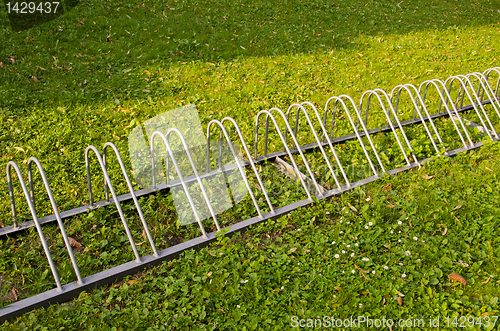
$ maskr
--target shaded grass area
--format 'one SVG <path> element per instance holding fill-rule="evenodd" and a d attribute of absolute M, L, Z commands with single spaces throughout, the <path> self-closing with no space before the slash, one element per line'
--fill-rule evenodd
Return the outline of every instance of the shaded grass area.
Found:
<path fill-rule="evenodd" d="M 426 164 L 422 169 L 384 178 L 340 197 L 297 210 L 274 222 L 263 223 L 234 238 L 222 238 L 210 247 L 197 251 L 187 251 L 180 258 L 144 272 L 115 285 L 82 294 L 72 302 L 29 313 L 11 324 L 4 323 L 5 330 L 28 326 L 32 329 L 72 329 L 76 325 L 85 329 L 110 328 L 144 329 L 151 327 L 168 330 L 187 329 L 290 329 L 293 316 L 312 319 L 323 315 L 347 318 L 352 315 L 383 316 L 396 320 L 400 318 L 421 318 L 469 315 L 486 317 L 498 315 L 498 237 L 498 194 L 499 146 L 491 143 L 478 150 L 458 155 L 454 159 L 438 158 Z M 457 272 L 469 282 L 465 286 L 452 282 L 447 276 Z"/>

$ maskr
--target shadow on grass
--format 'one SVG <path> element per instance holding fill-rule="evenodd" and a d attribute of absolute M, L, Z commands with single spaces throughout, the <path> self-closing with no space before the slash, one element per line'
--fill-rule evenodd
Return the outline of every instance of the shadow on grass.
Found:
<path fill-rule="evenodd" d="M 12 32 L 6 7 L 0 10 L 0 27 L 3 31 L 0 43 L 9 46 L 0 50 L 0 106 L 4 108 L 24 108 L 33 104 L 92 103 L 99 100 L 115 98 L 114 94 L 127 93 L 127 97 L 132 98 L 155 86 L 148 86 L 142 79 L 140 84 L 129 81 L 125 69 L 141 67 L 153 62 L 159 65 L 188 61 L 214 62 L 221 61 L 232 61 L 249 57 L 325 52 L 335 49 L 354 49 L 360 47 L 356 40 L 360 35 L 381 36 L 388 34 L 404 34 L 426 30 L 480 26 L 497 23 L 500 4 L 483 1 L 371 1 L 330 2 L 297 0 L 274 2 L 233 1 L 226 0 L 214 2 L 202 1 L 195 3 L 188 1 L 101 2 L 90 1 L 76 5 L 77 0 L 67 0 L 66 6 L 75 8 L 54 20 L 28 30 Z"/>

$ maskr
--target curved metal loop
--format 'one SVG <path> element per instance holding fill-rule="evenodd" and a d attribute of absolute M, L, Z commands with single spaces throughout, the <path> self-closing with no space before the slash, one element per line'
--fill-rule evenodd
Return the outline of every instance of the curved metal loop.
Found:
<path fill-rule="evenodd" d="M 256 119 L 255 144 L 255 156 L 257 152 L 258 132 L 259 118 L 261 114 L 266 113 L 266 118 L 271 118 L 280 138 L 285 146 L 286 151 L 292 162 L 295 171 L 301 183 L 305 190 L 309 200 L 312 201 L 312 197 L 310 192 L 307 187 L 302 176 L 299 176 L 300 172 L 291 152 L 288 146 L 285 141 L 284 137 L 274 116 L 272 115 L 271 110 L 277 110 L 281 115 L 285 121 L 285 123 L 289 128 L 289 124 L 286 120 L 285 116 L 281 110 L 277 108 L 273 108 L 269 110 L 262 110 L 257 114 Z M 293 135 L 295 145 L 303 158 L 303 154 L 294 136 Z M 317 190 L 318 192 L 322 192 L 318 189 Z M 316 185 L 318 184 L 314 181 Z M 314 180 L 314 177 L 312 179 Z"/>
<path fill-rule="evenodd" d="M 450 92 L 454 81 L 459 80 L 461 88 L 467 96 L 480 120 L 482 125 L 486 130 L 487 133 L 491 140 L 493 140 L 491 133 L 486 124 L 477 107 L 479 105 L 490 126 L 491 130 L 498 139 L 498 136 L 481 102 L 475 91 L 471 89 L 476 101 L 474 101 L 472 97 L 467 88 L 467 86 L 464 81 L 468 81 L 469 85 L 472 87 L 470 80 L 466 76 L 462 75 L 450 76 L 444 83 L 446 87 L 449 81 L 449 85 L 448 92 Z"/>
<path fill-rule="evenodd" d="M 151 136 L 150 141 L 152 160 L 152 167 L 153 179 L 154 177 L 154 146 L 153 144 L 155 136 L 160 136 L 163 140 L 165 144 L 167 157 L 171 154 L 172 161 L 179 177 L 179 179 L 187 197 L 201 231 L 204 237 L 208 237 L 202 224 L 201 219 L 195 206 L 179 167 L 172 150 L 168 139 L 171 133 L 175 132 L 179 137 L 187 154 L 190 164 L 201 190 L 215 224 L 218 231 L 221 231 L 220 227 L 202 182 L 190 153 L 186 142 L 183 136 L 179 130 L 175 128 L 170 128 L 165 135 L 159 131 L 155 131 Z"/>
<path fill-rule="evenodd" d="M 489 78 L 489 74 L 493 71 L 495 71 L 499 76 L 494 93 L 498 102 L 498 98 L 500 98 L 500 94 L 499 90 L 500 84 L 500 67 L 494 67 L 492 68 L 487 69 L 482 73 L 486 76 L 485 77 L 487 81 Z M 481 97 L 481 101 L 482 99 L 484 97 Z"/>
<path fill-rule="evenodd" d="M 367 106 L 365 118 L 365 127 L 368 121 L 368 117 L 369 107 L 372 95 L 375 95 L 383 111 L 387 121 L 393 133 L 406 162 L 409 167 L 411 163 L 409 160 L 401 142 L 392 121 L 380 96 L 378 93 L 383 93 L 389 106 L 396 121 L 398 127 L 401 131 L 407 145 L 409 149 L 412 154 L 413 159 L 418 163 L 418 159 L 416 157 L 409 141 L 408 140 L 406 135 L 401 124 L 388 95 L 384 90 L 380 89 L 373 90 L 368 90 L 363 93 L 360 99 L 360 104 L 359 108 L 361 113 L 363 106 L 363 100 L 366 94 L 368 95 Z M 359 125 L 359 119 L 358 121 L 358 127 Z"/>
<path fill-rule="evenodd" d="M 120 154 L 116 146 L 111 142 L 106 142 L 103 147 L 103 162 L 104 168 L 107 172 L 106 151 L 108 146 L 112 148 L 117 158 L 124 177 L 127 183 L 127 185 L 135 205 L 146 235 L 153 251 L 154 257 L 159 257 L 158 252 L 148 226 L 137 198 L 133 187 L 128 175 Z M 108 192 L 109 188 L 105 180 L 105 187 L 106 197 L 108 198 L 109 194 Z"/>
<path fill-rule="evenodd" d="M 224 117 L 221 122 L 223 126 L 225 121 L 230 121 L 234 126 L 242 144 L 243 148 L 244 148 L 249 160 L 249 162 L 255 174 L 259 184 L 265 197 L 271 212 L 271 213 L 275 213 L 275 211 L 270 200 L 263 184 L 257 170 L 250 152 L 241 132 L 241 131 L 237 123 L 233 118 L 229 117 Z"/>
<path fill-rule="evenodd" d="M 331 140 L 333 137 L 333 130 L 335 123 L 335 118 L 337 110 L 337 105 L 339 101 L 337 100 L 335 100 L 333 112 L 333 116 L 330 129 L 330 134 L 323 133 L 322 138 L 321 136 L 322 141 L 324 137 L 329 137 Z M 326 101 L 325 111 L 323 115 L 323 126 L 327 127 L 326 126 L 326 123 L 328 111 L 328 106 L 330 99 Z"/>
<path fill-rule="evenodd" d="M 309 105 L 314 111 L 316 115 L 316 117 L 321 127 L 322 131 L 322 136 L 326 137 L 326 139 L 329 145 L 333 155 L 335 159 L 345 181 L 347 186 L 350 187 L 351 185 L 338 156 L 334 148 L 331 140 L 327 133 L 326 129 L 323 122 L 322 123 L 321 118 L 316 107 L 311 102 L 305 101 L 300 104 L 303 105 Z M 317 145 L 321 145 L 320 141 Z M 341 189 L 341 187 L 339 184 L 339 189 Z M 316 135 L 316 140 L 318 140 L 317 136 Z"/>
<path fill-rule="evenodd" d="M 300 154 L 306 168 L 312 180 L 316 190 L 320 196 L 323 196 L 323 193 L 321 189 L 318 184 L 313 172 L 310 167 L 308 162 L 303 153 L 300 145 L 299 144 L 295 134 L 292 134 L 290 125 L 286 118 L 284 114 L 279 108 L 274 107 L 269 110 L 270 111 L 271 111 L 275 110 L 279 112 L 285 122 L 286 127 L 285 128 L 290 130 L 290 134 L 299 153 Z M 307 118 L 308 118 L 307 114 L 304 108 L 300 105 L 299 105 L 304 111 L 306 114 Z M 286 143 L 286 135 L 285 137 L 285 145 Z M 296 122 L 296 124 L 296 129 L 298 126 Z M 309 123 L 311 124 L 309 118 Z M 299 175 L 299 173 L 296 174 Z"/>
<path fill-rule="evenodd" d="M 439 150 L 429 129 L 425 122 L 425 120 L 413 95 L 409 88 L 409 87 L 413 88 L 418 97 L 419 102 L 420 102 L 433 129 L 437 137 L 440 144 L 446 149 L 442 140 L 437 130 L 419 93 L 415 86 L 411 84 L 401 84 L 403 85 L 398 85 L 393 88 L 390 95 L 391 99 L 391 104 L 394 97 L 394 92 L 398 89 L 398 93 L 397 100 L 395 110 L 395 114 L 397 114 L 401 92 L 404 90 L 409 93 L 408 94 L 412 103 L 415 108 L 414 119 L 416 118 L 417 112 L 436 152 L 439 153 Z"/>
<path fill-rule="evenodd" d="M 74 256 L 72 248 L 67 235 L 61 218 L 54 198 L 47 179 L 45 173 L 41 164 L 38 159 L 34 157 L 30 157 L 27 163 L 29 183 L 30 187 L 30 194 L 34 209 L 36 210 L 34 195 L 32 167 L 32 163 L 35 163 L 38 169 L 41 176 L 48 196 L 58 224 L 67 250 L 77 278 L 78 285 L 83 285 L 83 280 L 80 274 L 75 257 Z"/>
<path fill-rule="evenodd" d="M 479 94 L 479 92 L 482 88 L 483 92 L 482 95 L 486 92 L 488 98 L 491 102 L 492 106 L 493 106 L 498 117 L 500 118 L 500 114 L 499 110 L 497 106 L 497 102 L 498 103 L 500 107 L 500 104 L 497 97 L 493 91 L 486 78 L 482 73 L 477 72 L 473 72 L 466 75 L 464 75 L 468 78 L 472 76 L 477 78 L 480 83 L 477 94 Z M 482 96 L 480 99 L 481 103 L 482 101 Z"/>
<path fill-rule="evenodd" d="M 267 156 L 268 144 L 269 123 L 269 115 L 270 114 L 266 115 L 265 130 L 264 149 L 264 154 L 265 158 Z M 254 158 L 257 159 L 257 141 L 254 146 Z M 258 132 L 258 123 L 257 121 L 255 128 L 255 137 L 257 140 Z"/>
<path fill-rule="evenodd" d="M 223 133 L 230 148 L 232 154 L 245 184 L 260 218 L 263 218 L 263 216 L 257 201 L 251 188 L 248 182 L 245 172 L 241 166 L 240 161 L 229 138 L 227 131 L 222 123 L 215 119 L 209 122 L 207 128 L 207 151 L 211 150 L 210 149 L 210 130 L 212 123 L 218 124 L 220 133 Z M 220 160 L 221 154 L 221 150 L 219 150 L 219 167 L 221 167 L 221 158 Z M 220 147 L 220 142 L 219 145 Z"/>
<path fill-rule="evenodd" d="M 89 188 L 90 201 L 92 206 L 91 180 L 89 161 L 89 152 L 93 151 L 97 158 L 104 176 L 105 180 L 108 185 L 110 190 L 118 212 L 133 251 L 137 263 L 142 263 L 129 228 L 126 220 L 120 205 L 118 201 L 117 196 L 112 185 L 108 174 L 101 156 L 99 152 L 95 146 L 91 145 L 86 148 L 85 153 L 85 160 L 87 172 L 87 177 Z"/>
<path fill-rule="evenodd" d="M 9 184 L 9 188 L 13 187 L 12 186 L 12 182 L 11 169 L 14 168 L 23 191 L 26 200 L 32 216 L 43 248 L 47 258 L 52 273 L 57 287 L 57 291 L 62 292 L 62 287 L 55 265 L 51 256 L 50 251 L 37 216 L 36 210 L 32 202 L 31 196 L 27 188 L 22 174 L 17 164 L 13 161 L 8 161 L 6 168 L 7 180 Z M 14 194 L 10 194 L 11 201 L 11 205 L 14 205 Z"/>
<path fill-rule="evenodd" d="M 331 100 L 335 100 L 335 104 L 332 126 L 333 129 L 333 120 L 334 122 L 337 106 L 336 108 L 337 102 L 341 104 L 347 115 L 351 125 L 368 161 L 373 172 L 375 176 L 378 176 L 378 173 L 375 168 L 367 150 L 357 129 L 354 123 L 350 113 L 343 99 L 344 98 L 348 99 L 351 103 L 355 110 L 355 112 L 361 122 L 361 123 L 374 152 L 376 155 L 380 163 L 381 163 L 377 153 L 369 136 L 362 120 L 360 114 L 354 101 L 350 96 L 344 94 L 344 95 L 330 97 L 327 101 L 325 107 L 325 120 L 327 113 L 329 104 Z M 383 173 L 385 170 L 382 165 Z"/>
<path fill-rule="evenodd" d="M 441 100 L 440 99 L 439 113 L 443 104 L 444 104 L 445 108 L 448 113 L 451 120 L 465 148 L 468 148 L 467 144 L 464 139 L 460 130 L 456 124 L 455 120 L 448 106 L 448 101 L 452 105 L 454 113 L 460 124 L 465 133 L 470 145 L 473 145 L 471 138 L 454 103 L 453 103 L 450 95 L 444 84 L 441 80 L 437 79 L 433 79 L 422 82 L 419 87 L 418 92 L 422 99 L 422 103 L 425 104 L 425 100 L 426 98 L 429 85 L 431 85 L 435 87 Z M 442 94 L 441 90 L 446 93 L 446 99 Z M 422 97 L 421 89 L 425 86 Z M 438 87 L 438 82 L 442 86 Z"/>
<path fill-rule="evenodd" d="M 289 115 L 291 110 L 295 107 L 297 107 L 294 136 L 297 137 L 297 132 L 299 119 L 299 115 L 301 110 L 303 111 L 306 117 L 307 121 L 319 147 L 322 154 L 333 177 L 338 188 L 342 191 L 340 183 L 337 178 L 329 160 L 325 152 L 320 140 L 308 114 L 306 108 L 302 104 L 294 103 L 288 107 L 286 116 L 288 122 Z M 285 128 L 285 143 L 287 139 L 287 131 Z M 307 103 L 310 105 L 315 108 L 311 103 Z"/>

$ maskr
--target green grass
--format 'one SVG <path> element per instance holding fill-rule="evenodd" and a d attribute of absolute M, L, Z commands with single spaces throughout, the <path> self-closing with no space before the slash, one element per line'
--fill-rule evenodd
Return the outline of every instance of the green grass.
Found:
<path fill-rule="evenodd" d="M 237 237 L 221 239 L 210 247 L 199 251 L 187 251 L 178 259 L 146 271 L 117 284 L 84 293 L 69 303 L 29 313 L 3 328 L 58 329 L 163 329 L 168 330 L 191 329 L 290 329 L 293 316 L 306 319 L 324 315 L 346 318 L 353 315 L 396 319 L 442 317 L 493 315 L 498 315 L 498 243 L 498 178 L 500 151 L 497 144 L 489 144 L 480 150 L 460 155 L 453 159 L 439 158 L 427 164 L 421 169 L 386 178 L 330 201 L 323 200 L 309 208 L 303 208 L 273 222 L 262 223 Z M 465 286 L 450 282 L 447 276 L 451 273 L 459 273 L 470 283 Z M 404 295 L 401 307 L 396 299 L 400 292 Z M 363 277 L 357 267 L 371 272 Z M 482 284 L 492 275 L 487 284 Z"/>
<path fill-rule="evenodd" d="M 28 30 L 12 32 L 2 3 L 0 9 L 0 59 L 0 168 L 11 160 L 19 163 L 24 174 L 26 159 L 35 155 L 42 163 L 61 211 L 88 203 L 83 152 L 90 143 L 100 149 L 107 140 L 116 143 L 129 170 L 127 136 L 134 127 L 155 115 L 189 103 L 196 103 L 204 129 L 210 120 L 231 116 L 239 123 L 248 144 L 253 141 L 255 113 L 275 106 L 285 110 L 293 102 L 310 100 L 321 109 L 331 95 L 349 94 L 357 101 L 364 90 L 378 87 L 389 91 L 393 86 L 478 71 L 498 65 L 500 4 L 494 1 L 407 1 L 400 3 L 386 1 L 325 3 L 318 1 L 255 2 L 157 1 L 145 3 L 84 1 L 59 18 Z M 206 306 L 201 284 L 212 257 L 203 251 L 186 253 L 181 259 L 145 273 L 140 283 L 97 290 L 54 312 L 62 321 L 77 308 L 72 325 L 101 325 L 118 313 L 125 330 L 144 326 L 125 326 L 127 310 L 134 305 L 140 306 L 139 315 L 146 307 L 152 315 L 164 310 L 162 319 L 152 318 L 180 330 L 197 319 L 200 323 L 224 325 L 242 319 L 248 329 L 258 321 L 278 321 L 278 316 L 291 316 L 293 312 L 332 313 L 344 314 L 366 296 L 363 308 L 375 315 L 378 297 L 371 287 L 366 293 L 347 289 L 342 300 L 353 297 L 352 303 L 339 305 L 330 294 L 317 302 L 312 298 L 332 289 L 328 286 L 311 288 L 307 298 L 284 291 L 271 292 L 277 280 L 252 281 L 250 293 L 231 275 L 233 291 L 248 302 L 248 307 L 235 302 L 236 298 L 211 287 L 202 287 L 216 299 L 204 314 L 192 307 Z M 446 250 L 433 251 L 448 239 L 447 247 L 452 247 L 450 205 L 432 203 L 482 187 L 489 179 L 477 173 L 477 180 L 467 171 L 480 172 L 473 166 L 475 155 L 487 155 L 488 150 L 455 159 L 462 168 L 455 163 L 440 165 L 468 184 L 467 188 L 450 185 L 448 191 L 412 188 L 412 179 L 421 184 L 452 180 L 443 173 L 428 181 L 408 175 L 380 181 L 363 190 L 372 197 L 373 204 L 361 214 L 351 214 L 352 221 L 367 217 L 385 231 L 405 213 L 417 208 L 429 224 L 435 216 L 444 218 L 438 230 L 415 227 L 417 237 L 436 232 L 435 239 L 430 239 L 426 265 L 413 262 L 404 270 L 395 265 L 394 275 L 406 272 L 412 277 L 405 293 L 417 293 L 428 306 L 411 305 L 400 312 L 393 304 L 383 308 L 392 314 L 431 315 L 439 302 L 416 279 L 437 267 L 444 273 L 433 286 L 448 312 L 459 311 L 445 294 L 454 293 L 455 287 L 445 286 L 447 271 L 459 267 L 439 260 Z M 364 231 L 360 228 L 331 230 L 329 221 L 339 217 L 322 215 L 326 209 L 333 215 L 349 203 L 363 210 L 354 193 L 344 198 L 315 205 L 305 217 L 303 209 L 291 215 L 290 222 L 315 235 L 298 240 L 295 232 L 270 225 L 262 226 L 222 250 L 238 250 L 238 260 L 224 261 L 212 271 L 220 283 L 224 273 L 241 268 L 262 277 L 276 272 L 255 262 L 263 256 L 274 259 L 270 254 L 281 256 L 276 266 L 291 265 L 288 250 L 297 243 L 301 248 L 337 235 L 339 231 Z M 77 256 L 84 276 L 133 259 L 114 207 L 85 214 L 67 221 L 67 232 L 85 246 Z M 3 295 L 16 285 L 20 299 L 54 287 L 35 230 L 21 235 L 1 241 L 2 260 L 0 270 Z M 471 273 L 491 274 L 498 262 L 488 258 L 497 247 L 493 234 L 495 202 L 489 207 L 471 202 L 468 221 L 470 226 L 453 229 L 465 262 L 466 243 L 476 251 L 481 246 L 487 257 L 474 257 L 474 261 L 486 261 Z M 180 227 L 170 195 L 159 195 L 140 200 L 154 238 L 160 250 L 200 234 L 196 226 Z M 499 294 L 491 291 L 495 279 L 483 287 L 476 282 L 465 288 L 464 308 L 475 315 Z M 304 191 L 267 167 L 263 167 L 263 179 L 267 186 L 273 181 L 288 187 L 287 194 L 272 194 L 272 202 L 279 207 L 304 198 Z M 416 206 L 394 193 L 393 208 L 377 214 L 365 213 L 384 203 L 374 195 L 395 181 L 414 194 Z M 178 289 L 168 289 L 173 306 L 149 308 L 141 305 L 151 299 L 163 304 L 167 299 L 156 294 L 166 272 L 177 281 L 189 276 L 202 278 Z M 64 283 L 75 279 L 54 225 L 45 230 Z M 219 217 L 223 226 L 255 215 L 248 198 Z M 358 146 L 347 144 L 340 149 L 342 163 L 367 171 Z M 392 166 L 403 163 L 393 137 L 381 136 L 375 139 Z M 5 175 L 0 177 L 0 225 L 12 225 Z M 408 129 L 419 148 L 418 157 L 433 154 L 421 128 Z M 38 311 L 19 320 L 16 325 L 46 324 L 50 330 L 62 322 L 50 322 Z M 138 219 L 131 206 L 124 206 L 136 243 L 144 242 Z M 118 164 L 111 157 L 110 174 L 118 194 L 127 192 Z M 263 252 L 250 234 L 265 237 L 281 230 L 276 247 L 269 243 Z M 459 147 L 448 120 L 439 122 L 447 147 Z M 35 186 L 40 217 L 51 213 L 50 205 L 41 198 L 43 190 L 39 180 Z M 329 280 L 337 279 L 339 270 L 352 268 L 352 261 L 344 260 L 332 264 Z M 93 167 L 95 201 L 104 198 L 101 177 Z M 286 266 L 284 273 L 302 285 L 309 283 L 309 278 Z M 31 217 L 16 183 L 16 194 L 21 219 Z M 313 266 L 323 257 L 310 253 L 294 257 Z M 274 304 L 266 311 L 251 310 L 268 304 L 260 296 L 269 292 Z M 475 239 L 466 232 L 480 226 L 489 229 Z M 210 261 L 196 269 L 189 264 L 191 257 Z M 270 151 L 280 150 L 283 145 L 271 134 Z M 387 283 L 372 277 L 373 288 L 386 288 Z M 359 242 L 365 253 L 382 248 Z M 94 316 L 109 295 L 105 315 Z M 152 253 L 146 243 L 137 247 L 141 255 Z M 422 247 L 407 239 L 408 249 L 418 251 Z M 442 224 L 448 227 L 447 239 L 436 235 L 444 230 Z M 228 310 L 231 304 L 238 304 L 248 310 Z M 496 196 L 496 176 L 488 195 Z M 376 265 L 358 266 L 380 270 L 382 259 Z M 402 254 L 398 247 L 381 254 Z M 300 142 L 308 143 L 313 141 L 305 134 Z M 413 112 L 410 108 L 402 108 L 405 117 Z M 205 220 L 206 229 L 213 230 L 213 224 Z M 434 106 L 437 96 L 427 96 Z M 316 224 L 306 225 L 315 216 Z M 466 117 L 478 121 L 471 112 Z M 438 263 L 431 268 L 429 260 Z M 123 300 L 133 303 L 125 307 Z"/>

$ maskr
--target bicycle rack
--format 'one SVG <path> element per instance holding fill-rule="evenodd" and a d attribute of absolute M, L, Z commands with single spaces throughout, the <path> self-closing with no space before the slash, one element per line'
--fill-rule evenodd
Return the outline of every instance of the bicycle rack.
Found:
<path fill-rule="evenodd" d="M 474 143 L 465 126 L 472 124 L 483 129 L 492 142 L 499 139 L 485 105 L 492 105 L 495 114 L 500 118 L 500 68 L 494 67 L 480 73 L 452 76 L 445 80 L 434 79 L 423 82 L 418 88 L 411 84 L 397 85 L 389 94 L 381 89 L 368 90 L 362 94 L 358 107 L 352 97 L 345 95 L 330 97 L 326 103 L 322 119 L 316 107 L 309 102 L 291 104 L 286 113 L 277 108 L 262 110 L 256 115 L 253 158 L 236 121 L 229 117 L 210 121 L 207 129 L 206 158 L 206 168 L 204 172 L 198 173 L 187 144 L 179 129 L 171 128 L 165 132 L 155 131 L 150 137 L 152 186 L 135 192 L 118 150 L 110 141 L 104 144 L 102 155 L 95 146 L 88 146 L 85 152 L 89 205 L 60 212 L 57 206 L 41 163 L 33 156 L 27 163 L 28 171 L 29 191 L 18 164 L 10 160 L 7 165 L 7 177 L 13 220 L 13 225 L 0 229 L 0 236 L 15 233 L 35 226 L 56 284 L 56 288 L 13 303 L 0 310 L 1 319 L 10 320 L 30 310 L 66 301 L 89 289 L 111 283 L 167 260 L 173 259 L 186 250 L 205 246 L 216 240 L 216 232 L 207 233 L 203 226 L 198 210 L 187 189 L 187 183 L 198 183 L 211 217 L 218 231 L 224 230 L 227 236 L 243 230 L 249 226 L 268 220 L 278 218 L 296 209 L 314 203 L 314 199 L 323 199 L 333 197 L 376 180 L 384 174 L 394 174 L 418 167 L 433 157 L 418 160 L 414 148 L 403 128 L 416 124 L 422 124 L 426 136 L 436 155 L 450 156 L 482 146 L 482 141 Z M 114 203 L 136 259 L 84 278 L 80 275 L 62 219 Z M 176 187 L 182 187 L 201 232 L 201 236 L 171 247 L 158 251 L 150 232 L 137 198 L 164 190 L 170 190 Z M 221 229 L 202 180 L 215 174 L 221 174 L 231 170 L 238 170 L 258 215 Z M 306 199 L 278 208 L 273 206 L 256 166 L 266 161 L 277 162 L 285 173 L 299 180 L 306 194 Z M 58 274 L 44 237 L 42 224 L 57 221 L 77 278 L 76 282 L 61 284 Z M 373 175 L 351 183 L 334 145 L 352 140 L 360 146 Z M 120 204 L 128 200 L 133 201 L 153 254 L 141 257 L 138 252 Z M 387 170 L 371 137 L 376 133 L 391 132 L 399 148 L 405 166 Z M 32 163 L 37 165 L 54 213 L 40 219 L 37 215 L 32 170 Z M 117 196 L 108 173 L 106 151 L 109 147 L 113 150 L 118 161 L 130 193 Z M 317 149 L 337 187 L 328 190 L 320 186 L 306 154 Z M 93 202 L 89 152 L 94 152 L 105 180 L 105 201 Z M 449 117 L 463 147 L 447 150 L 434 121 L 441 117 Z M 166 152 L 167 183 L 156 184 L 155 176 L 154 139 L 159 136 L 163 142 Z M 15 197 L 11 169 L 15 171 L 33 220 L 18 224 Z M 178 136 L 187 155 L 193 175 L 183 177 L 171 145 L 170 137 L 173 133 Z M 210 155 L 210 133 L 213 126 L 219 127 L 219 155 L 218 166 L 212 169 Z M 226 127 L 225 122 L 232 123 L 248 160 L 240 160 L 236 154 Z M 301 146 L 297 140 L 301 113 L 307 121 L 303 127 L 311 133 L 315 142 Z M 373 111 L 372 96 L 382 112 L 386 125 L 368 130 L 369 116 L 378 116 Z M 283 146 L 283 150 L 269 153 L 269 123 L 270 119 Z M 222 166 L 220 145 L 223 135 L 228 145 L 235 163 Z M 439 106 L 436 113 L 429 113 L 428 99 L 429 85 L 438 93 Z M 254 193 L 255 188 L 263 192 L 269 212 L 263 212 L 259 206 Z M 264 153 L 259 156 L 258 145 L 262 140 L 259 130 L 262 126 L 259 120 L 265 116 L 264 139 Z M 479 117 L 480 124 L 471 123 L 459 114 L 470 110 Z M 257 180 L 253 189 L 245 175 L 245 167 L 250 167 Z M 179 179 L 169 181 L 168 172 L 170 161 L 174 165 Z M 408 105 L 413 111 L 413 118 L 404 120 L 399 118 L 407 114 L 401 109 Z M 491 73 L 499 74 L 496 86 L 492 87 L 489 82 Z M 333 134 L 335 130 L 347 130 L 348 134 L 337 136 Z M 295 123 L 293 129 L 290 123 L 290 117 L 295 109 Z M 306 168 L 307 175 L 300 172 L 298 161 Z M 410 98 L 409 104 L 402 103 L 403 94 Z M 458 90 L 452 86 L 456 81 L 459 85 Z M 333 160 L 328 157 L 327 150 L 331 152 Z M 464 106 L 464 98 L 471 103 Z M 341 121 L 346 114 L 348 122 Z M 293 165 L 288 164 L 284 159 L 288 159 Z M 456 92 L 456 100 L 451 99 Z M 320 128 L 319 135 L 315 126 Z M 310 117 L 311 109 L 314 115 Z"/>

